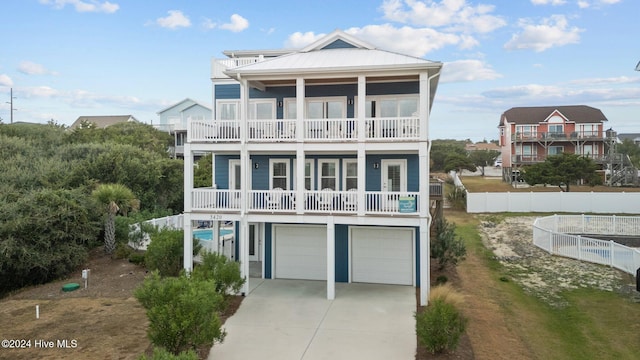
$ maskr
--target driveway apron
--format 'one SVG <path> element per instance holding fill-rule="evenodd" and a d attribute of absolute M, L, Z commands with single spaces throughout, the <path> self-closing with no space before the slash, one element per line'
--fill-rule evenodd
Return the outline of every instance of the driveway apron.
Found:
<path fill-rule="evenodd" d="M 214 345 L 208 359 L 281 359 L 310 360 L 329 359 L 333 360 L 346 359 L 414 359 L 416 346 L 414 311 L 416 307 L 415 288 L 408 286 L 369 284 L 352 284 L 336 283 L 336 300 L 326 300 L 326 283 L 322 281 L 288 280 L 272 280 L 250 279 L 255 282 L 260 282 L 244 300 L 238 310 L 224 325 L 227 335 L 223 343 Z"/>

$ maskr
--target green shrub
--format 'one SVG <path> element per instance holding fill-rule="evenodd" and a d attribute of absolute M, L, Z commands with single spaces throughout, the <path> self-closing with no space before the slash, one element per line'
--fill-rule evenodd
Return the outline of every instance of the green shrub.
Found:
<path fill-rule="evenodd" d="M 436 236 L 431 239 L 430 249 L 431 253 L 431 257 L 438 260 L 439 269 L 444 269 L 448 264 L 457 265 L 457 263 L 465 258 L 466 254 L 466 247 L 463 240 L 457 237 L 455 233 L 455 224 L 448 223 L 446 219 L 437 219 L 434 224 Z"/>
<path fill-rule="evenodd" d="M 215 341 L 222 342 L 226 334 L 221 328 L 221 321 L 217 313 L 222 310 L 223 302 L 223 297 L 216 292 L 211 281 L 195 280 L 188 278 L 183 271 L 179 277 L 162 277 L 154 271 L 134 293 L 135 296 L 146 310 L 149 321 L 148 335 L 154 346 L 162 347 L 176 355 L 183 351 L 206 345 L 210 346 Z"/>
<path fill-rule="evenodd" d="M 416 320 L 416 331 L 419 343 L 432 353 L 440 353 L 445 351 L 454 350 L 457 346 L 460 339 L 465 330 L 468 321 L 454 305 L 441 299 L 435 299 L 423 312 L 415 314 Z"/>
<path fill-rule="evenodd" d="M 138 360 L 199 360 L 198 356 L 193 350 L 189 350 L 184 352 L 181 352 L 177 355 L 175 355 L 162 348 L 155 347 L 153 351 L 153 355 L 150 357 L 145 356 L 147 355 L 142 355 Z"/>
<path fill-rule="evenodd" d="M 183 230 L 165 229 L 150 234 L 151 241 L 147 248 L 145 256 L 145 263 L 148 269 L 153 270 L 157 270 L 161 276 L 178 276 L 183 268 L 184 250 L 183 242 L 184 240 Z M 201 246 L 198 240 L 194 238 L 193 243 L 193 254 L 196 255 L 200 251 Z"/>
<path fill-rule="evenodd" d="M 466 190 L 461 187 L 453 187 L 446 195 L 447 200 L 453 209 L 460 210 L 464 210 L 466 207 Z"/>
<path fill-rule="evenodd" d="M 447 283 L 448 279 L 448 277 L 444 275 L 438 275 L 436 279 L 436 285 L 441 285 Z"/>
<path fill-rule="evenodd" d="M 201 254 L 202 263 L 195 267 L 193 271 L 192 278 L 200 280 L 208 280 L 213 281 L 216 292 L 222 295 L 225 299 L 239 291 L 246 281 L 241 275 L 240 264 L 230 260 L 222 254 L 205 252 L 207 253 Z"/>
<path fill-rule="evenodd" d="M 145 254 L 143 253 L 131 252 L 128 258 L 129 262 L 142 266 L 145 266 Z"/>

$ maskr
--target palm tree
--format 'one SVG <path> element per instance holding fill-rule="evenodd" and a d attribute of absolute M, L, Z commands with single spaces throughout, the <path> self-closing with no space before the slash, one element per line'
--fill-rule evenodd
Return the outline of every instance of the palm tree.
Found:
<path fill-rule="evenodd" d="M 119 211 L 126 216 L 129 210 L 137 210 L 139 207 L 139 201 L 128 187 L 121 184 L 101 184 L 92 192 L 92 196 L 106 209 L 105 234 L 105 244 L 104 249 L 107 254 L 111 254 L 115 249 L 116 244 L 115 235 L 115 216 Z"/>

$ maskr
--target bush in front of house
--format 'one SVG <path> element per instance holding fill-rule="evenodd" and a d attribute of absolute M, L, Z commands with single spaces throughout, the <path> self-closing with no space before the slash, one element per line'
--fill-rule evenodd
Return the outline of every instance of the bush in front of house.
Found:
<path fill-rule="evenodd" d="M 457 265 L 457 263 L 465 258 L 466 254 L 466 247 L 463 240 L 458 237 L 455 233 L 455 225 L 442 218 L 435 221 L 435 230 L 436 236 L 431 239 L 430 249 L 431 257 L 438 260 L 439 269 L 444 269 L 448 264 Z"/>
<path fill-rule="evenodd" d="M 214 285 L 211 281 L 195 280 L 190 278 L 183 272 L 177 277 L 161 277 L 157 271 L 143 281 L 142 285 L 133 293 L 146 310 L 149 321 L 148 336 L 155 347 L 163 347 L 176 356 L 183 351 L 196 349 L 200 346 L 206 345 L 210 346 L 215 342 L 222 342 L 226 333 L 221 327 L 221 321 L 218 314 L 223 308 L 224 301 L 223 296 L 216 292 Z"/>
<path fill-rule="evenodd" d="M 157 270 L 161 276 L 178 276 L 183 268 L 184 248 L 184 234 L 183 230 L 165 229 L 149 233 L 151 241 L 147 248 L 144 261 L 145 265 L 148 269 L 153 271 Z M 193 252 L 194 256 L 199 252 L 202 247 L 197 239 L 194 238 L 193 245 Z"/>
<path fill-rule="evenodd" d="M 222 295 L 226 300 L 230 296 L 236 294 L 247 280 L 241 276 L 240 263 L 232 261 L 222 254 L 216 253 L 206 252 L 201 255 L 201 263 L 194 268 L 192 275 L 193 280 L 198 280 L 213 281 L 216 292 Z"/>
<path fill-rule="evenodd" d="M 416 313 L 416 331 L 418 339 L 420 345 L 425 347 L 431 353 L 440 353 L 447 351 L 455 350 L 466 328 L 468 320 L 463 315 L 459 309 L 463 297 L 448 285 L 444 285 L 433 288 L 430 298 L 430 303 L 422 312 Z"/>
<path fill-rule="evenodd" d="M 181 352 L 177 355 L 175 355 L 162 348 L 154 348 L 152 356 L 148 357 L 145 355 L 140 356 L 138 360 L 199 360 L 197 353 L 192 350 L 184 351 L 186 352 Z"/>

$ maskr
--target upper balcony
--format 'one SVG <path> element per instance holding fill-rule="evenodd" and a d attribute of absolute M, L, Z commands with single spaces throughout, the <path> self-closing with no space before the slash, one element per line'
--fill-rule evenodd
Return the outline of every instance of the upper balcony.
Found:
<path fill-rule="evenodd" d="M 368 141 L 420 141 L 420 123 L 418 117 L 398 117 L 396 118 L 365 118 L 364 123 L 364 134 L 359 134 L 358 119 L 353 118 L 335 119 L 304 119 L 301 125 L 295 120 L 274 119 L 270 120 L 248 120 L 245 129 L 246 133 L 244 137 L 248 142 L 295 142 L 299 138 L 307 142 L 342 142 L 357 141 L 361 138 Z M 239 142 L 241 138 L 241 127 L 240 121 L 227 121 L 223 120 L 211 121 L 200 121 L 188 120 L 188 142 Z"/>
<path fill-rule="evenodd" d="M 583 141 L 587 140 L 596 141 L 605 141 L 602 133 L 595 131 L 578 131 L 576 132 L 566 132 L 568 133 L 560 132 L 518 132 L 512 135 L 512 141 L 516 142 L 539 141 Z"/>
<path fill-rule="evenodd" d="M 230 78 L 223 72 L 228 69 L 251 64 L 264 60 L 264 56 L 257 56 L 255 57 L 229 58 L 221 59 L 213 59 L 212 62 L 211 77 L 214 79 L 219 79 Z"/>

